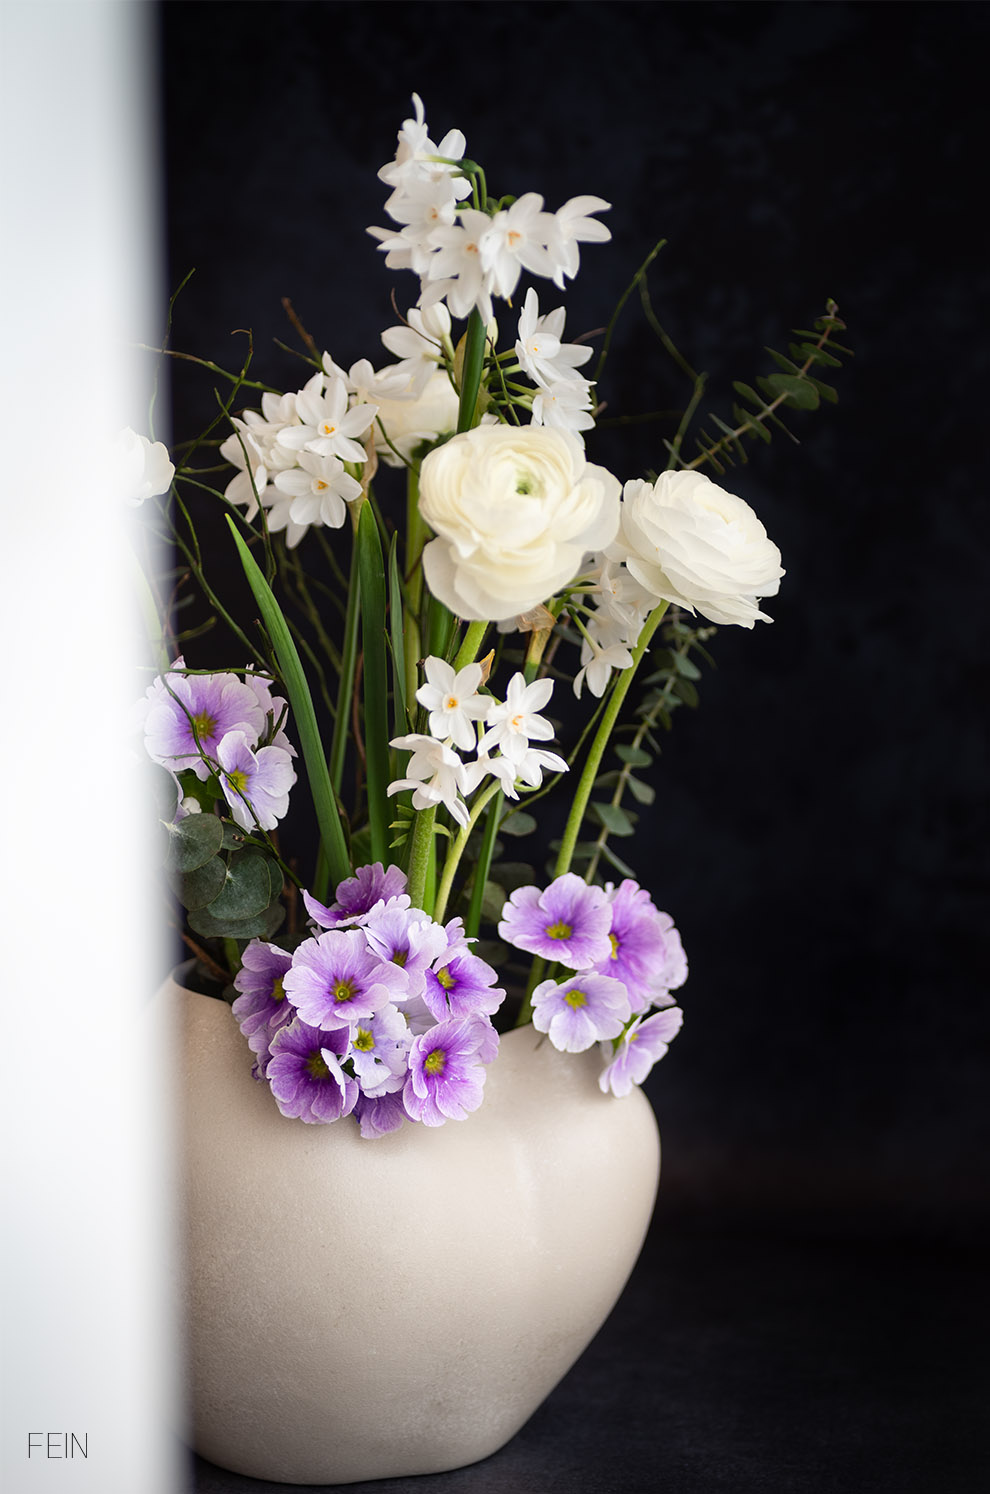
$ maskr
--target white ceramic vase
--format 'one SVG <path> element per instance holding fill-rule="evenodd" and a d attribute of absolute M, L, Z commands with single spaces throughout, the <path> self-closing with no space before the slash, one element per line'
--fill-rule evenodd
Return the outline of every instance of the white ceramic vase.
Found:
<path fill-rule="evenodd" d="M 352 1117 L 324 1127 L 282 1117 L 267 1087 L 252 1079 L 252 1055 L 227 1005 L 169 983 L 162 995 L 177 1012 L 186 1264 L 182 1288 L 192 1440 L 204 1458 L 239 1473 L 287 1483 L 336 1483 L 444 1471 L 485 1458 L 512 1438 L 573 1364 L 610 1313 L 637 1258 L 651 1217 L 659 1174 L 659 1138 L 652 1108 L 638 1089 L 622 1100 L 600 1093 L 598 1054 L 562 1055 L 529 1026 L 506 1034 L 487 1078 L 483 1106 L 464 1121 L 433 1128 L 411 1124 L 381 1139 L 363 1140 Z"/>

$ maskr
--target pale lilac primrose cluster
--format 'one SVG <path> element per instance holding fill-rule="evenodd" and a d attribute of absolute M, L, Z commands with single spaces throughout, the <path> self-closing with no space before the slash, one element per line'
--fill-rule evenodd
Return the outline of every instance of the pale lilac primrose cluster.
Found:
<path fill-rule="evenodd" d="M 670 917 L 656 908 L 647 892 L 631 879 L 603 888 L 587 884 L 574 873 L 565 873 L 543 890 L 529 885 L 514 892 L 504 906 L 498 933 L 510 944 L 564 970 L 537 984 L 532 994 L 533 1024 L 562 1052 L 583 1052 L 599 1042 L 606 1061 L 600 1080 L 601 1088 L 621 1095 L 643 1079 L 681 1025 L 682 1014 L 670 994 L 687 979 L 687 964 L 680 938 Z M 666 1008 L 654 1017 L 647 1016 L 652 1008 Z"/>
<path fill-rule="evenodd" d="M 539 712 L 549 703 L 554 682 L 546 678 L 527 684 L 522 673 L 516 673 L 509 681 L 505 701 L 479 691 L 483 674 L 482 665 L 473 663 L 456 672 L 451 665 L 433 655 L 423 662 L 427 682 L 418 689 L 416 699 L 427 709 L 429 734 L 415 733 L 394 738 L 389 745 L 410 752 L 405 777 L 388 784 L 388 795 L 412 789 L 412 807 L 418 810 L 444 806 L 459 825 L 468 826 L 470 817 L 466 800 L 488 776 L 497 779 L 504 793 L 513 800 L 519 797 L 517 784 L 540 787 L 544 771 L 566 772 L 567 764 L 558 754 L 532 744 L 553 739 L 553 726 Z M 466 753 L 475 754 L 468 762 L 463 759 Z"/>
<path fill-rule="evenodd" d="M 150 757 L 173 774 L 181 792 L 184 771 L 203 782 L 215 776 L 236 823 L 246 830 L 272 830 L 287 812 L 290 789 L 297 780 L 292 761 L 297 752 L 286 737 L 283 725 L 287 708 L 285 700 L 271 694 L 269 678 L 248 672 L 243 679 L 232 673 L 185 673 L 184 660 L 179 656 L 165 675 L 156 677 L 141 703 L 145 745 Z M 187 796 L 181 800 L 179 816 L 200 806 Z"/>
<path fill-rule="evenodd" d="M 499 1040 L 491 1019 L 505 997 L 494 970 L 472 952 L 460 918 L 441 925 L 410 904 L 403 872 L 376 862 L 340 884 L 329 907 L 304 894 L 314 931 L 291 955 L 258 939 L 247 945 L 235 985 L 239 993 L 232 1009 L 255 1057 L 255 1077 L 267 1082 L 282 1114 L 311 1123 L 330 1123 L 353 1113 L 365 1138 L 385 1135 L 410 1120 L 433 1126 L 464 1118 L 481 1104 L 487 1066 L 496 1057 Z"/>
<path fill-rule="evenodd" d="M 398 228 L 370 228 L 391 268 L 412 270 L 421 279 L 420 307 L 427 309 L 444 301 L 454 317 L 464 318 L 477 308 L 486 324 L 492 318 L 492 297 L 511 299 L 523 271 L 552 279 L 560 289 L 579 269 L 579 243 L 609 241 L 611 232 L 592 215 L 610 207 L 601 197 L 575 197 L 554 213 L 544 210 L 543 197 L 531 192 L 489 212 L 487 201 L 471 207 L 465 201 L 472 193 L 471 164 L 465 160 L 466 142 L 461 131 L 451 131 L 436 145 L 429 136 L 422 100 L 413 94 L 415 117 L 405 121 L 399 133 L 395 159 L 380 170 L 378 177 L 393 189 L 384 208 Z"/>

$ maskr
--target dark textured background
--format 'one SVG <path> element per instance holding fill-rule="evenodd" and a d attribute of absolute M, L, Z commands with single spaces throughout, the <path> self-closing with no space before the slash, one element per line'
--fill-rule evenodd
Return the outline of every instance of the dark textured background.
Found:
<path fill-rule="evenodd" d="M 580 1366 L 505 1454 L 442 1483 L 449 1490 L 542 1489 L 799 1490 L 967 1490 L 977 1487 L 975 1410 L 987 1390 L 979 1327 L 980 1277 L 971 1255 L 987 1221 L 986 818 L 981 606 L 986 589 L 986 483 L 978 389 L 986 387 L 987 265 L 979 213 L 988 15 L 983 5 L 721 4 L 173 4 L 162 6 L 170 280 L 198 271 L 179 301 L 173 345 L 219 358 L 232 329 L 251 324 L 265 378 L 296 388 L 297 365 L 270 345 L 290 337 L 280 306 L 283 294 L 338 362 L 384 358 L 377 335 L 414 297 L 414 277 L 386 271 L 363 226 L 386 221 L 377 177 L 414 89 L 422 94 L 434 138 L 459 125 L 495 191 L 540 190 L 550 207 L 585 191 L 609 198 L 612 244 L 588 247 L 566 297 L 569 335 L 600 326 L 655 239 L 668 238 L 650 279 L 656 312 L 728 413 L 731 380 L 768 371 L 762 354 L 836 298 L 857 356 L 837 376 L 839 407 L 793 420 L 800 449 L 779 438 L 725 482 L 754 505 L 782 550 L 787 573 L 768 628 L 722 630 L 697 714 L 681 711 L 657 776 L 657 802 L 632 860 L 681 928 L 691 964 L 684 1031 L 648 1085 L 665 1135 L 664 1182 L 652 1237 L 624 1304 Z M 630 301 L 600 393 L 616 411 L 678 404 L 684 388 Z M 589 452 L 625 479 L 662 462 L 656 427 L 596 436 Z M 210 389 L 183 373 L 173 391 L 177 430 L 198 419 Z M 202 1490 L 242 1486 L 201 1467 Z"/>

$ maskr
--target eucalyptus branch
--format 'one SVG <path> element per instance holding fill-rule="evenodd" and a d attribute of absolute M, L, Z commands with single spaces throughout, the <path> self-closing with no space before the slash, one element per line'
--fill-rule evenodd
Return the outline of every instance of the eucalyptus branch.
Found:
<path fill-rule="evenodd" d="M 602 349 L 591 382 L 597 386 L 611 346 L 611 342 L 618 319 L 625 304 L 634 289 L 640 284 L 650 265 L 667 242 L 665 239 L 660 239 L 654 246 L 636 272 L 620 298 L 607 325 Z"/>
<path fill-rule="evenodd" d="M 795 335 L 809 340 L 791 346 L 791 353 L 803 359 L 799 364 L 770 348 L 766 349 L 782 371 L 756 381 L 770 398 L 769 403 L 746 384 L 734 381 L 733 390 L 755 408 L 751 413 L 735 404 L 733 411 L 737 424 L 733 429 L 712 414 L 711 419 L 722 433 L 717 439 L 710 438 L 703 429 L 696 441 L 700 449 L 698 457 L 685 464 L 670 442 L 665 443 L 672 459 L 668 465 L 677 464 L 682 470 L 694 470 L 709 462 L 719 474 L 724 471 L 720 458 L 731 462 L 730 451 L 735 451 L 742 461 L 748 460 L 740 438 L 753 434 L 768 442 L 771 438 L 768 422 L 782 430 L 796 443 L 797 439 L 776 413 L 785 405 L 800 409 L 816 409 L 823 398 L 834 403 L 837 394 L 833 388 L 811 374 L 812 368 L 824 365 L 828 367 L 842 366 L 836 352 L 850 354 L 850 350 L 835 342 L 831 334 L 846 327 L 838 317 L 836 302 L 828 300 L 825 315 L 817 320 L 814 331 L 795 330 Z"/>
<path fill-rule="evenodd" d="M 632 738 L 631 746 L 634 751 L 641 749 L 643 741 L 656 724 L 664 711 L 669 709 L 674 693 L 676 675 L 672 674 L 653 704 L 645 713 Z M 603 852 L 611 832 L 607 824 L 603 824 L 595 842 L 595 848 L 584 879 L 589 883 L 593 881 Z M 610 802 L 613 808 L 621 808 L 622 800 L 633 773 L 635 763 L 626 760 L 619 771 L 616 786 Z M 690 649 L 690 641 L 685 639 L 676 653 L 682 658 L 686 657 Z"/>

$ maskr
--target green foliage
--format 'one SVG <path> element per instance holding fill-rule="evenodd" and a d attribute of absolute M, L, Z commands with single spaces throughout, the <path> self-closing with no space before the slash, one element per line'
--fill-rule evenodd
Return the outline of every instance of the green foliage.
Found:
<path fill-rule="evenodd" d="M 248 838 L 239 827 L 212 814 L 192 814 L 172 827 L 166 866 L 172 890 L 187 911 L 190 928 L 203 936 L 240 939 L 269 936 L 282 920 L 281 899 L 284 878 L 276 859 L 265 851 L 245 843 Z"/>
<path fill-rule="evenodd" d="M 732 387 L 739 400 L 732 407 L 733 426 L 709 411 L 693 441 L 699 453 L 692 461 L 684 461 L 680 454 L 685 425 L 673 442 L 666 442 L 672 465 L 693 469 L 707 464 L 721 477 L 728 467 L 748 460 L 744 440 L 757 439 L 769 443 L 775 430 L 781 430 L 793 440 L 797 440 L 780 416 L 788 408 L 805 411 L 817 409 L 823 400 L 832 404 L 838 399 L 834 387 L 817 378 L 812 370 L 842 367 L 841 353 L 851 357 L 850 350 L 835 341 L 834 334 L 845 329 L 845 323 L 838 317 L 836 304 L 829 300 L 824 315 L 816 320 L 814 330 L 792 329 L 796 341 L 789 344 L 789 356 L 767 346 L 766 351 L 779 371 L 755 379 L 758 389 L 745 382 L 734 381 Z M 703 376 L 696 376 L 696 393 L 700 393 Z"/>

